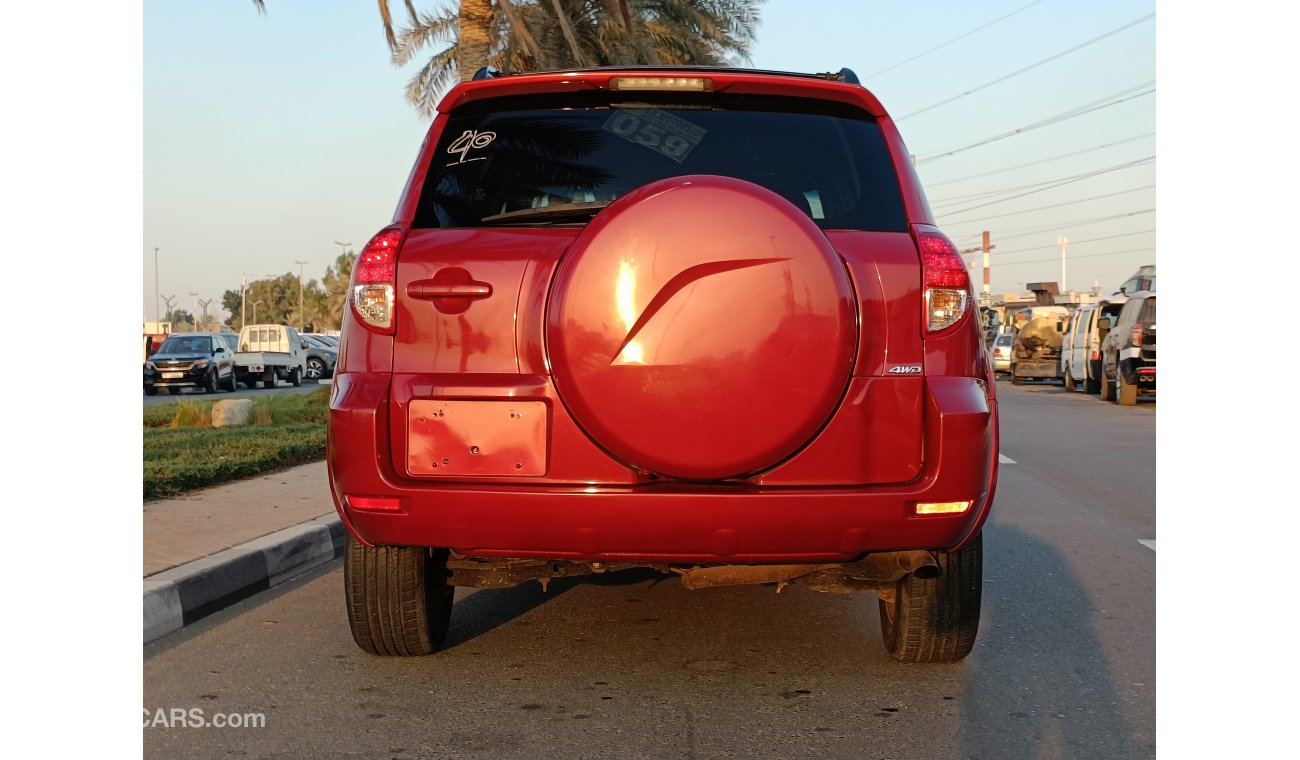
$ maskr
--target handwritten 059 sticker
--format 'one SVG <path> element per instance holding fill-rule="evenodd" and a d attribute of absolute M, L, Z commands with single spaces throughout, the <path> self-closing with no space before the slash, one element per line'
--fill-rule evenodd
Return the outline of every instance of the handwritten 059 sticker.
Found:
<path fill-rule="evenodd" d="M 644 110 L 622 110 L 615 113 L 603 124 L 603 129 L 630 141 L 654 150 L 680 164 L 707 134 L 706 130 L 679 117 L 661 110 L 648 109 Z"/>
<path fill-rule="evenodd" d="M 487 147 L 497 136 L 495 132 L 488 131 L 466 130 L 447 148 L 447 154 L 459 154 L 460 159 L 446 165 L 451 166 L 473 161 L 485 160 L 485 155 L 472 158 L 467 158 L 468 153 L 472 150 L 479 150 Z"/>

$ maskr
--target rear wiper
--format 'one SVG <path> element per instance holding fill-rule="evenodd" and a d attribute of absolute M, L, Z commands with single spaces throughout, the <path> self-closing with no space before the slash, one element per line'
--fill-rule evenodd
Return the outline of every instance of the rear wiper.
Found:
<path fill-rule="evenodd" d="M 580 219 L 589 219 L 613 201 L 595 201 L 557 204 L 536 208 L 522 209 L 483 217 L 480 222 L 519 222 L 539 220 L 545 220 L 552 221 L 569 218 Z"/>

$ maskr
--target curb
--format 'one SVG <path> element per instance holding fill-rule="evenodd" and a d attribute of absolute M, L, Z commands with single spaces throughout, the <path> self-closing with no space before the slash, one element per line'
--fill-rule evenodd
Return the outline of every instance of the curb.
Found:
<path fill-rule="evenodd" d="M 148 643 L 248 597 L 273 587 L 305 571 L 332 561 L 343 555 L 344 530 L 337 514 L 331 514 L 276 532 L 255 540 L 144 578 L 143 585 L 143 621 L 144 643 Z"/>

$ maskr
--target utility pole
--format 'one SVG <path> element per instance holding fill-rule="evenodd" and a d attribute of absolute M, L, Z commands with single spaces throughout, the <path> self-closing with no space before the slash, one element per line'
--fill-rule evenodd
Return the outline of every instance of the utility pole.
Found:
<path fill-rule="evenodd" d="M 299 331 L 305 330 L 305 315 L 303 301 L 303 266 L 309 262 L 305 261 L 294 260 L 300 267 L 299 283 L 300 287 L 299 319 Z"/>
<path fill-rule="evenodd" d="M 155 307 L 155 317 L 158 322 L 163 321 L 161 317 L 160 301 L 158 257 L 159 248 L 155 247 L 154 251 L 155 255 L 155 296 L 156 300 Z"/>
<path fill-rule="evenodd" d="M 160 322 L 163 321 L 171 322 L 171 316 L 173 309 L 172 304 L 174 300 L 175 296 L 161 296 L 162 301 L 166 303 L 167 307 L 167 313 L 168 319 L 162 321 L 160 317 Z"/>
<path fill-rule="evenodd" d="M 982 245 L 978 248 L 970 248 L 959 251 L 963 255 L 976 252 L 983 252 L 983 287 L 980 299 L 982 305 L 991 305 L 990 278 L 990 263 L 989 254 L 996 246 L 990 244 L 991 236 L 990 231 L 984 230 L 982 238 Z"/>
<path fill-rule="evenodd" d="M 1061 264 L 1062 268 L 1061 285 L 1061 293 L 1068 293 L 1068 289 L 1066 283 L 1066 253 L 1069 246 L 1069 237 L 1062 236 L 1058 238 L 1058 245 L 1061 249 Z"/>
<path fill-rule="evenodd" d="M 246 273 L 242 274 L 241 287 L 241 330 L 247 323 L 246 316 L 247 300 L 246 296 L 248 287 Z"/>
<path fill-rule="evenodd" d="M 203 310 L 203 323 L 205 327 L 208 325 L 208 306 L 214 299 L 199 299 L 198 302 Z"/>

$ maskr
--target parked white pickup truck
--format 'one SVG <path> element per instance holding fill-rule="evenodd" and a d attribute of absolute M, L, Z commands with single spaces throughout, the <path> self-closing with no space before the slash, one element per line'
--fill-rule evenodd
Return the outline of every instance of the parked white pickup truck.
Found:
<path fill-rule="evenodd" d="M 252 389 L 260 379 L 265 388 L 274 388 L 278 379 L 285 380 L 295 386 L 300 386 L 305 372 L 306 351 L 300 336 L 293 328 L 283 325 L 262 324 L 246 326 L 241 330 L 238 343 L 238 349 L 234 355 L 235 376 L 237 381 Z"/>

